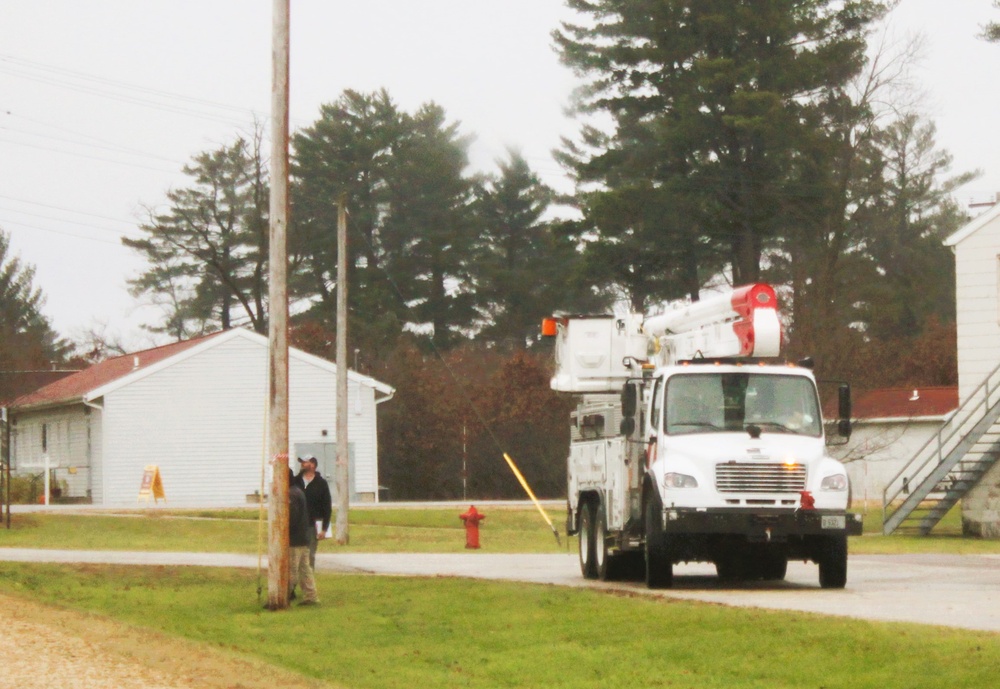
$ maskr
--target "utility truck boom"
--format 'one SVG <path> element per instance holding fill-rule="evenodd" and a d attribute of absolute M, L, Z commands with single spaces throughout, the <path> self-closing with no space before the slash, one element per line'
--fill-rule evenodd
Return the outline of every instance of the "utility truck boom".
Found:
<path fill-rule="evenodd" d="M 586 578 L 613 579 L 641 569 L 650 588 L 672 586 L 673 564 L 691 561 L 712 561 L 723 580 L 784 579 L 789 558 L 818 562 L 821 587 L 843 588 L 847 573 L 847 535 L 861 533 L 860 517 L 847 513 L 850 492 L 845 467 L 828 456 L 816 382 L 809 367 L 778 361 L 782 336 L 775 291 L 767 284 L 754 284 L 646 319 L 637 313 L 624 316 L 557 316 L 543 322 L 543 333 L 555 337 L 556 370 L 551 388 L 575 396 L 568 464 L 567 533 L 579 535 L 581 571 Z M 838 435 L 850 435 L 850 391 L 846 385 L 840 387 Z"/>

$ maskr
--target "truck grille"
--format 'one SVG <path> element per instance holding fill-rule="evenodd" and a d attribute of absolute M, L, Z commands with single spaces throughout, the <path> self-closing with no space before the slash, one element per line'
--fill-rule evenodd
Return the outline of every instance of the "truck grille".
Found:
<path fill-rule="evenodd" d="M 716 487 L 719 492 L 784 493 L 795 493 L 805 489 L 806 479 L 806 467 L 800 464 L 766 464 L 730 462 L 730 463 L 716 465 Z"/>

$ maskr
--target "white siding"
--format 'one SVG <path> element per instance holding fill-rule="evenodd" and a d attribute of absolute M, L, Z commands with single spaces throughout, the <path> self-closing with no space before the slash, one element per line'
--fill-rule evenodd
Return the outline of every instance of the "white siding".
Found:
<path fill-rule="evenodd" d="M 105 493 L 103 479 L 104 475 L 102 458 L 103 444 L 103 433 L 104 415 L 102 410 L 92 408 L 89 417 L 89 428 L 88 449 L 91 465 L 91 495 L 93 504 L 103 504 Z"/>
<path fill-rule="evenodd" d="M 876 422 L 859 421 L 855 423 L 850 441 L 847 445 L 830 448 L 831 455 L 845 462 L 851 484 L 853 500 L 880 503 L 886 486 L 923 446 L 943 426 L 939 420 L 912 419 L 899 419 L 898 421 Z"/>
<path fill-rule="evenodd" d="M 966 400 L 1000 362 L 1000 217 L 995 209 L 957 234 L 960 238 L 955 244 L 959 390 L 961 402 Z M 962 500 L 963 532 L 988 537 L 1000 537 L 1000 464 L 994 466 Z"/>
<path fill-rule="evenodd" d="M 320 368 L 307 361 L 292 357 L 290 361 L 290 413 L 290 437 L 292 451 L 296 443 L 336 443 L 336 373 Z M 378 481 L 377 469 L 376 424 L 374 389 L 349 379 L 348 388 L 348 436 L 350 443 L 354 445 L 355 474 L 351 479 L 356 493 L 376 494 Z"/>
<path fill-rule="evenodd" d="M 259 489 L 264 416 L 265 363 L 256 344 L 237 338 L 185 359 L 112 392 L 104 397 L 104 467 L 105 505 L 135 504 L 145 465 L 159 465 L 169 505 L 209 505 L 245 503 L 245 496 Z"/>
<path fill-rule="evenodd" d="M 1000 287 L 1000 218 L 996 218 L 955 245 L 957 282 L 956 286 L 959 376 L 959 397 L 964 401 L 1000 361 L 1000 303 L 997 298 Z"/>
<path fill-rule="evenodd" d="M 260 490 L 266 414 L 266 340 L 255 335 L 240 335 L 217 340 L 214 345 L 186 356 L 179 355 L 171 364 L 107 393 L 104 399 L 103 474 L 107 505 L 135 504 L 144 465 L 159 465 L 169 505 L 200 506 L 245 504 L 246 496 Z M 290 357 L 290 455 L 294 444 L 335 440 L 335 375 L 330 365 L 318 366 L 305 356 Z M 374 402 L 372 389 L 352 381 L 349 386 L 350 404 L 359 411 L 350 415 L 349 434 L 356 448 L 356 491 L 375 493 L 377 484 L 376 449 L 369 439 L 375 436 Z"/>

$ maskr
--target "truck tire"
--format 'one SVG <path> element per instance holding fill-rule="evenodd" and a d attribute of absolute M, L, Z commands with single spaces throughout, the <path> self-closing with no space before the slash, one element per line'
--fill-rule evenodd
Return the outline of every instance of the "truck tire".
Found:
<path fill-rule="evenodd" d="M 788 560 L 785 551 L 772 547 L 757 547 L 750 550 L 744 562 L 744 573 L 746 580 L 751 581 L 762 580 L 767 581 L 784 580 L 787 573 Z"/>
<path fill-rule="evenodd" d="M 747 562 L 745 558 L 738 553 L 728 552 L 717 557 L 715 564 L 719 581 L 722 583 L 739 583 L 743 581 L 747 578 L 747 574 L 746 570 Z"/>
<path fill-rule="evenodd" d="M 579 506 L 579 528 L 578 533 L 580 566 L 583 577 L 587 579 L 595 579 L 597 575 L 597 569 L 595 559 L 594 506 L 591 501 L 580 501 Z"/>
<path fill-rule="evenodd" d="M 787 554 L 779 552 L 767 552 L 763 562 L 762 573 L 763 580 L 780 581 L 786 578 L 788 562 Z"/>
<path fill-rule="evenodd" d="M 846 587 L 847 573 L 847 539 L 846 535 L 820 537 L 818 558 L 820 587 L 839 589 Z"/>
<path fill-rule="evenodd" d="M 617 557 L 609 551 L 607 533 L 607 521 L 605 510 L 597 509 L 596 527 L 594 532 L 595 538 L 595 564 L 598 578 L 603 581 L 612 581 L 618 579 L 618 567 Z"/>
<path fill-rule="evenodd" d="M 652 589 L 671 588 L 673 583 L 672 559 L 669 549 L 669 541 L 663 532 L 661 511 L 655 500 L 648 500 L 644 509 L 645 549 L 645 582 L 648 588 Z"/>

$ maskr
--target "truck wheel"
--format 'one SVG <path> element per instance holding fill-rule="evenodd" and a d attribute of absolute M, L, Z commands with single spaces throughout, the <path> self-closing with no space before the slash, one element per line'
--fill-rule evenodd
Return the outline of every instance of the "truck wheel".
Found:
<path fill-rule="evenodd" d="M 597 577 L 597 570 L 595 559 L 594 508 L 590 501 L 581 501 L 579 506 L 580 514 L 580 525 L 578 533 L 580 566 L 583 577 L 587 579 L 593 579 Z"/>
<path fill-rule="evenodd" d="M 598 509 L 595 533 L 595 549 L 596 569 L 598 578 L 603 581 L 611 581 L 618 578 L 618 558 L 609 551 L 607 533 L 607 520 L 604 510 Z"/>
<path fill-rule="evenodd" d="M 820 587 L 825 588 L 844 588 L 847 580 L 847 538 L 845 534 L 838 536 L 829 536 L 821 537 L 818 557 Z"/>
<path fill-rule="evenodd" d="M 715 562 L 718 578 L 722 583 L 738 583 L 744 581 L 747 576 L 746 569 L 746 561 L 742 556 L 736 553 L 725 553 L 717 558 Z"/>
<path fill-rule="evenodd" d="M 672 587 L 673 581 L 672 560 L 669 550 L 668 540 L 663 532 L 662 521 L 662 516 L 655 501 L 650 499 L 645 506 L 644 516 L 645 536 L 645 580 L 647 587 L 651 589 L 668 588 Z"/>
<path fill-rule="evenodd" d="M 767 552 L 763 562 L 762 573 L 762 578 L 766 580 L 785 580 L 787 572 L 788 559 L 785 554 L 778 552 Z"/>

